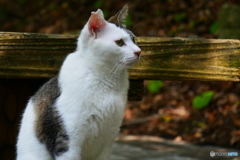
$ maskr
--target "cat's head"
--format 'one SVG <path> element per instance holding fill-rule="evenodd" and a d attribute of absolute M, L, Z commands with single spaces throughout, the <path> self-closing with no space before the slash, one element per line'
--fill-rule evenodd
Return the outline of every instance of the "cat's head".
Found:
<path fill-rule="evenodd" d="M 128 9 L 127 4 L 123 9 L 118 12 L 115 16 L 111 17 L 108 21 L 104 19 L 103 13 L 99 8 L 96 12 L 92 12 L 90 17 L 87 23 L 84 27 L 78 40 L 78 50 L 81 50 L 81 54 L 87 53 L 85 55 L 81 55 L 91 59 L 96 62 L 103 63 L 110 66 L 120 65 L 124 68 L 128 68 L 135 64 L 139 59 L 141 50 L 135 43 L 134 38 L 134 34 L 130 31 L 126 29 L 123 23 L 127 15 Z"/>

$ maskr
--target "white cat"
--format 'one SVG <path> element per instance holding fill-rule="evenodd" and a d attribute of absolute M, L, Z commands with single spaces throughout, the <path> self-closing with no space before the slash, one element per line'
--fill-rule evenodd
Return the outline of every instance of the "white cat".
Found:
<path fill-rule="evenodd" d="M 127 69 L 135 64 L 139 59 L 141 51 L 139 47 L 134 43 L 133 34 L 123 26 L 123 22 L 127 15 L 128 9 L 127 5 L 117 14 L 106 21 L 101 10 L 92 13 L 87 23 L 84 27 L 78 40 L 77 49 L 74 53 L 69 54 L 62 65 L 59 75 L 53 78 L 40 88 L 38 92 L 30 99 L 23 116 L 17 144 L 17 160 L 108 160 L 111 150 L 111 146 L 119 131 L 123 116 L 127 99 L 127 93 L 129 86 Z"/>

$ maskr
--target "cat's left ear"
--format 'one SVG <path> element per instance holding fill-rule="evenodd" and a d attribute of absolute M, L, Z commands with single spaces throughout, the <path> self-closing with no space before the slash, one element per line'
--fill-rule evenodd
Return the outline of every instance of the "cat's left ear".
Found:
<path fill-rule="evenodd" d="M 97 34 L 102 31 L 107 24 L 107 22 L 104 18 L 103 12 L 99 9 L 95 12 L 92 12 L 88 22 L 88 27 L 89 31 L 92 36 L 96 36 L 94 37 L 97 38 Z"/>
<path fill-rule="evenodd" d="M 128 15 L 128 4 L 126 4 L 116 15 L 111 17 L 108 21 L 108 22 L 113 23 L 119 26 L 125 27 L 125 23 L 124 25 L 126 19 Z"/>

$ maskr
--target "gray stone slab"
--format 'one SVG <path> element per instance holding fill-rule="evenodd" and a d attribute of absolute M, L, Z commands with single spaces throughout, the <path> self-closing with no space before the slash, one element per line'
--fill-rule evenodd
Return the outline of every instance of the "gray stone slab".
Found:
<path fill-rule="evenodd" d="M 144 136 L 121 136 L 116 139 L 116 141 L 113 146 L 112 154 L 110 160 L 217 160 L 215 159 L 222 160 L 240 160 L 240 150 L 233 149 L 220 147 L 210 146 L 203 146 L 195 145 L 184 142 L 175 142 L 168 140 L 156 137 Z M 211 157 L 210 154 L 211 151 L 218 152 L 237 152 L 239 156 L 217 156 Z"/>

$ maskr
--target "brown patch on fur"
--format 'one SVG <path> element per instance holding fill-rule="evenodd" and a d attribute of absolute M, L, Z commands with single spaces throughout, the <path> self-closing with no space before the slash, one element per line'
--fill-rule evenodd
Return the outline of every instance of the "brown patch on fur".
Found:
<path fill-rule="evenodd" d="M 36 136 L 41 143 L 45 144 L 47 149 L 52 155 L 53 156 L 59 156 L 68 150 L 68 148 L 69 138 L 65 129 L 63 123 L 62 119 L 57 110 L 55 102 L 60 95 L 60 90 L 58 84 L 58 77 L 54 77 L 41 87 L 37 93 L 32 97 L 32 100 L 36 108 L 35 109 L 36 114 L 35 127 Z"/>
<path fill-rule="evenodd" d="M 124 23 L 127 17 L 128 13 L 128 4 L 126 4 L 117 14 L 111 17 L 108 21 L 108 22 L 112 23 L 121 28 L 125 30 L 130 36 L 133 42 L 135 43 L 134 37 L 136 37 L 130 30 L 126 29 L 126 25 L 125 27 Z"/>
<path fill-rule="evenodd" d="M 126 18 L 127 18 L 128 12 L 128 5 L 126 4 L 117 14 L 111 17 L 108 21 L 108 22 L 116 24 L 118 26 L 123 26 L 123 24 Z"/>

